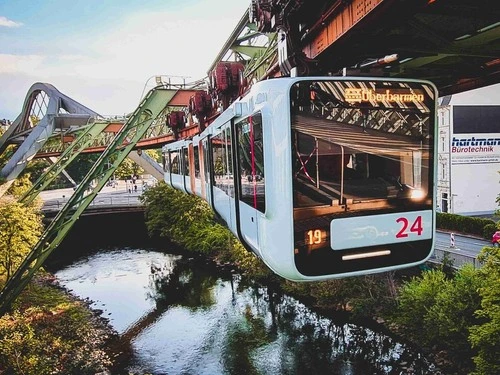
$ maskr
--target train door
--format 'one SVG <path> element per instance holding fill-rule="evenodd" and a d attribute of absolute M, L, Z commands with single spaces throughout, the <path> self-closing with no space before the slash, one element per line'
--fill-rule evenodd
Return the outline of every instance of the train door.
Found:
<path fill-rule="evenodd" d="M 196 190 L 195 184 L 196 184 L 195 180 L 196 176 L 195 163 L 195 148 L 196 148 L 197 151 L 197 147 L 195 147 L 194 146 L 192 142 L 188 146 L 188 161 L 190 173 L 189 174 L 189 189 L 192 194 L 195 194 Z"/>
<path fill-rule="evenodd" d="M 191 193 L 190 182 L 190 167 L 189 158 L 188 147 L 182 147 L 181 151 L 182 161 L 183 184 L 183 188 L 185 192 L 190 193 Z"/>
<path fill-rule="evenodd" d="M 193 175 L 192 183 L 193 193 L 198 196 L 203 197 L 202 192 L 202 184 L 201 175 L 202 173 L 200 165 L 200 146 L 201 142 L 193 142 L 192 145 L 193 154 L 192 177 Z"/>
<path fill-rule="evenodd" d="M 206 187 L 206 183 L 205 162 L 205 144 L 206 144 L 205 140 L 200 140 L 198 143 L 199 147 L 198 148 L 198 154 L 199 162 L 198 160 L 199 165 L 198 166 L 200 173 L 199 177 L 200 181 L 200 191 L 199 193 L 201 198 L 208 202 Z"/>
<path fill-rule="evenodd" d="M 258 231 L 257 216 L 265 212 L 265 196 L 262 131 L 262 115 L 259 113 L 248 117 L 236 123 L 234 127 L 235 131 L 236 164 L 238 185 L 238 193 L 237 208 L 239 231 L 238 235 L 243 242 L 253 248 L 254 251 L 258 251 Z"/>

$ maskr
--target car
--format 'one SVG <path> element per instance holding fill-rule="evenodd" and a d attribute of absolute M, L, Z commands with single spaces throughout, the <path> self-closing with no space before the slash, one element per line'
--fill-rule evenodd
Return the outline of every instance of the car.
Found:
<path fill-rule="evenodd" d="M 497 231 L 493 234 L 491 242 L 494 247 L 499 247 L 500 245 L 500 230 L 498 231 Z"/>

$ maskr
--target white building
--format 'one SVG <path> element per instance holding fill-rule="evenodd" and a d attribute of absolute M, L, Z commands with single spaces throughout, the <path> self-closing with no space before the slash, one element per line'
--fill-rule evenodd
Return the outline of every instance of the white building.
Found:
<path fill-rule="evenodd" d="M 470 91 L 441 98 L 438 112 L 439 140 L 438 138 L 437 202 L 442 212 L 446 212 L 467 215 L 481 215 L 492 214 L 498 207 L 496 200 L 500 190 L 500 85 L 494 85 Z"/>

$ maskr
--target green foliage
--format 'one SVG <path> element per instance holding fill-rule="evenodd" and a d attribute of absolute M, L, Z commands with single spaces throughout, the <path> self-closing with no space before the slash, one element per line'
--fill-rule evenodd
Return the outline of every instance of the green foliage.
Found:
<path fill-rule="evenodd" d="M 77 183 L 81 182 L 96 162 L 100 155 L 92 153 L 86 154 L 79 154 L 66 168 L 68 173 L 75 181 Z"/>
<path fill-rule="evenodd" d="M 118 179 L 122 179 L 125 180 L 130 179 L 134 175 L 140 175 L 144 173 L 144 169 L 141 167 L 136 163 L 130 159 L 129 158 L 125 158 L 118 167 L 115 173 L 115 177 Z"/>
<path fill-rule="evenodd" d="M 8 145 L 4 151 L 0 155 L 0 168 L 2 168 L 7 164 L 10 159 L 10 158 L 15 151 L 16 147 L 13 145 Z"/>
<path fill-rule="evenodd" d="M 30 180 L 30 175 L 28 174 L 24 174 L 24 175 L 14 180 L 8 191 L 8 194 L 10 194 L 17 198 L 18 198 L 24 195 L 32 186 L 32 184 Z"/>
<path fill-rule="evenodd" d="M 489 240 L 489 238 L 490 240 L 497 229 L 498 225 L 499 224 L 495 225 L 494 223 L 490 223 L 486 225 L 485 226 L 483 230 L 483 237 Z"/>
<path fill-rule="evenodd" d="M 482 250 L 479 259 L 484 263 L 479 272 L 483 280 L 482 287 L 478 290 L 481 297 L 481 305 L 477 312 L 477 316 L 481 321 L 470 328 L 470 340 L 472 347 L 476 349 L 478 354 L 473 358 L 477 370 L 473 373 L 477 375 L 496 374 L 500 374 L 500 265 L 500 248 L 487 247 Z"/>
<path fill-rule="evenodd" d="M 145 150 L 145 151 L 149 157 L 150 157 L 157 162 L 161 164 L 162 160 L 162 153 L 161 148 L 157 149 L 153 149 Z"/>
<path fill-rule="evenodd" d="M 241 268 L 245 272 L 249 273 L 256 277 L 266 277 L 270 275 L 270 271 L 253 254 L 246 250 L 229 230 L 229 229 L 215 220 L 214 213 L 206 202 L 195 196 L 186 194 L 172 188 L 161 181 L 157 186 L 144 192 L 141 198 L 146 207 L 146 224 L 151 237 L 157 236 L 166 238 L 188 250 L 207 254 L 215 258 L 220 262 L 230 262 Z"/>
<path fill-rule="evenodd" d="M 350 311 L 356 316 L 362 316 L 364 317 L 377 314 L 378 311 L 385 306 L 392 306 L 394 286 L 393 273 L 383 273 L 383 274 L 354 277 L 310 283 L 299 283 L 287 281 L 282 281 L 282 287 L 286 292 L 299 298 L 308 300 L 314 306 L 326 310 L 336 310 Z"/>
<path fill-rule="evenodd" d="M 427 313 L 424 317 L 424 328 L 429 342 L 435 344 L 451 349 L 451 357 L 457 360 L 470 357 L 471 348 L 468 342 L 468 328 L 477 323 L 477 318 L 474 313 L 480 306 L 481 299 L 478 291 L 482 284 L 482 280 L 477 272 L 472 265 L 468 265 L 461 268 L 455 275 L 453 279 L 443 285 L 437 294 L 433 305 L 429 305 Z"/>
<path fill-rule="evenodd" d="M 421 277 L 415 277 L 401 287 L 397 298 L 398 306 L 393 318 L 397 324 L 401 325 L 408 334 L 413 338 L 419 339 L 424 344 L 429 343 L 430 339 L 428 333 L 423 330 L 427 314 L 431 306 L 435 304 L 437 296 L 440 290 L 448 287 L 450 282 L 442 271 L 438 270 L 431 270 L 423 273 Z"/>
<path fill-rule="evenodd" d="M 29 179 L 33 185 L 36 181 L 40 178 L 47 168 L 49 168 L 51 164 L 49 163 L 47 159 L 32 159 L 27 165 L 22 172 L 20 176 L 24 176 L 25 174 L 29 174 Z M 66 178 L 59 174 L 51 184 L 49 188 L 62 188 L 70 186 L 70 182 L 66 180 Z"/>
<path fill-rule="evenodd" d="M 392 317 L 409 338 L 425 346 L 438 348 L 446 350 L 453 364 L 469 371 L 472 367 L 470 360 L 471 353 L 475 353 L 476 374 L 500 374 L 500 291 L 498 287 L 500 280 L 500 249 L 487 247 L 481 252 L 480 259 L 485 265 L 480 269 L 475 269 L 470 265 L 464 266 L 450 279 L 442 270 L 435 270 L 424 272 L 421 277 L 413 279 L 402 286 L 398 298 L 398 306 Z"/>
<path fill-rule="evenodd" d="M 22 306 L 32 306 L 25 309 L 16 309 L 12 314 L 6 314 L 0 318 L 0 373 L 13 374 L 94 374 L 107 369 L 111 363 L 110 359 L 103 349 L 108 334 L 105 328 L 81 303 L 71 300 L 59 290 L 34 284 L 29 290 L 25 290 L 20 297 Z"/>
<path fill-rule="evenodd" d="M 157 186 L 144 192 L 141 198 L 146 207 L 145 215 L 146 219 L 146 223 L 150 235 L 168 238 L 174 242 L 183 245 L 187 242 L 190 244 L 189 250 L 193 250 L 194 245 L 189 237 L 192 235 L 199 238 L 198 232 L 211 224 L 215 224 L 212 210 L 201 200 L 194 196 L 188 195 L 174 189 L 162 182 L 160 182 Z M 206 245 L 200 247 L 206 249 Z"/>
<path fill-rule="evenodd" d="M 0 202 L 0 276 L 7 279 L 12 275 L 15 270 L 36 243 L 42 232 L 43 228 L 41 217 L 37 208 L 24 206 L 12 199 L 2 199 Z"/>
<path fill-rule="evenodd" d="M 495 225 L 494 221 L 490 219 L 479 218 L 453 214 L 447 213 L 437 213 L 436 227 L 440 229 L 445 229 L 465 233 L 481 236 L 485 236 L 485 226 L 491 224 Z M 484 237 L 488 239 L 488 237 Z"/>

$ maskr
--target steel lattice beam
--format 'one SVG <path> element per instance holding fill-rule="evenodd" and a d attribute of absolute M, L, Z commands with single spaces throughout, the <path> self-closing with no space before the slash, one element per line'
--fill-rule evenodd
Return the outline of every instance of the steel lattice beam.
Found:
<path fill-rule="evenodd" d="M 73 225 L 82 213 L 90 204 L 98 193 L 136 144 L 143 136 L 151 124 L 161 113 L 170 100 L 175 95 L 176 90 L 166 89 L 162 87 L 156 87 L 149 92 L 112 142 L 102 154 L 65 205 L 44 232 L 35 246 L 5 285 L 0 294 L 0 315 L 8 311 L 12 303 L 26 286 L 50 254 L 62 241 Z M 98 182 L 89 194 L 85 195 L 93 180 Z M 110 167 L 108 161 L 114 158 L 114 162 Z M 124 140 L 128 140 L 128 144 L 123 146 Z"/>
<path fill-rule="evenodd" d="M 109 123 L 100 121 L 102 122 L 97 122 L 85 128 L 78 138 L 70 144 L 70 145 L 61 155 L 57 162 L 51 165 L 47 170 L 33 185 L 20 200 L 21 203 L 28 204 L 32 202 L 38 195 L 42 191 L 76 158 L 80 153 L 82 151 L 107 127 Z"/>

